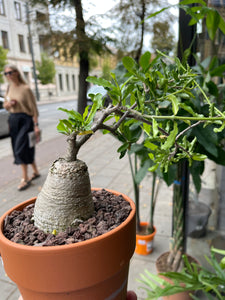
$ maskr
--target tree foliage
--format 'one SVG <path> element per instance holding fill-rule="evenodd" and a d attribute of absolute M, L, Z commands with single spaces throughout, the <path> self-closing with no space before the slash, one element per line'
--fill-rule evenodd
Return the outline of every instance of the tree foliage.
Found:
<path fill-rule="evenodd" d="M 41 62 L 37 61 L 36 63 L 36 67 L 38 71 L 39 72 L 37 76 L 38 78 L 41 82 L 44 85 L 48 84 L 53 83 L 56 72 L 55 67 L 55 65 L 52 59 L 48 57 L 49 56 L 45 53 L 42 53 L 41 56 Z"/>
<path fill-rule="evenodd" d="M 162 7 L 162 2 L 158 0 L 121 0 L 116 6 L 111 9 L 109 13 L 111 20 L 114 20 L 113 27 L 113 33 L 119 38 L 116 42 L 116 48 L 120 50 L 127 55 L 131 56 L 137 61 L 139 60 L 142 53 L 143 53 L 144 43 L 145 36 L 153 31 L 154 23 L 149 21 L 145 22 L 146 18 L 158 8 Z M 168 11 L 166 19 L 171 24 L 172 20 L 171 14 Z M 161 16 L 157 19 L 153 21 L 155 22 L 160 20 L 162 21 L 163 16 Z"/>
<path fill-rule="evenodd" d="M 175 42 L 174 35 L 170 32 L 169 27 L 170 29 L 168 21 L 163 22 L 161 21 L 157 21 L 159 22 L 155 22 L 153 26 L 153 37 L 151 43 L 152 47 L 154 51 L 159 50 L 167 54 L 169 54 L 170 51 L 174 49 L 176 45 Z"/>
<path fill-rule="evenodd" d="M 6 65 L 7 61 L 7 53 L 8 51 L 1 46 L 0 47 L 0 83 L 1 83 L 5 82 L 3 80 L 3 74 L 4 66 Z"/>

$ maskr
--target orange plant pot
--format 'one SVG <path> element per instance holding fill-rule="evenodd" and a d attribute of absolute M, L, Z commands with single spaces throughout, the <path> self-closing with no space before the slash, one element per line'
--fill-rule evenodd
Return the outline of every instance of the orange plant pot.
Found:
<path fill-rule="evenodd" d="M 136 244 L 135 253 L 139 254 L 140 255 L 146 255 L 150 254 L 153 250 L 153 240 L 156 233 L 156 229 L 153 225 L 154 231 L 154 232 L 150 234 L 146 235 L 144 235 L 136 234 Z M 146 226 L 149 224 L 146 222 L 140 222 L 140 225 L 142 226 Z"/>
<path fill-rule="evenodd" d="M 124 199 L 130 203 L 132 210 L 126 220 L 116 228 L 98 237 L 78 243 L 67 245 L 58 246 L 40 247 L 28 246 L 15 243 L 7 239 L 3 234 L 4 218 L 14 210 L 21 210 L 28 205 L 36 201 L 36 197 L 28 200 L 14 207 L 5 213 L 0 219 L 0 251 L 3 261 L 5 270 L 8 275 L 17 285 L 24 300 L 79 300 L 126 299 L 128 271 L 129 271 L 129 262 L 134 252 L 135 246 L 136 221 L 135 214 L 135 205 L 131 199 L 122 194 Z M 117 195 L 121 194 L 115 191 L 107 190 Z"/>

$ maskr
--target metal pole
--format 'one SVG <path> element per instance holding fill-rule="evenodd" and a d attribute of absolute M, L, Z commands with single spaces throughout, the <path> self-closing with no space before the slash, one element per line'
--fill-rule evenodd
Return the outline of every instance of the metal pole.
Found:
<path fill-rule="evenodd" d="M 190 66 L 195 66 L 195 59 L 193 55 L 196 51 L 197 46 L 196 35 L 196 25 L 188 26 L 189 22 L 191 18 L 185 11 L 180 8 L 179 11 L 179 30 L 178 53 L 178 57 L 182 62 L 184 55 L 184 51 L 190 47 L 191 49 L 191 53 L 187 61 Z M 184 217 L 183 222 L 184 237 L 183 242 L 183 248 L 186 252 L 187 236 L 188 213 L 189 191 L 189 169 L 188 162 L 189 161 L 185 160 L 180 163 L 181 171 L 181 179 L 180 177 L 182 197 Z"/>
<path fill-rule="evenodd" d="M 38 89 L 38 85 L 36 73 L 36 69 L 34 56 L 33 47 L 31 31 L 30 25 L 29 8 L 28 1 L 26 4 L 27 23 L 28 27 L 28 31 L 29 43 L 32 59 L 33 69 L 33 73 L 35 84 L 36 98 L 38 102 L 40 99 L 40 97 Z"/>

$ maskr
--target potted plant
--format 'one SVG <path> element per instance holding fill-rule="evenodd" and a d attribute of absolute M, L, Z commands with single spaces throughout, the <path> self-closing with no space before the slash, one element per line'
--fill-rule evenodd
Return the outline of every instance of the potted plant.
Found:
<path fill-rule="evenodd" d="M 83 115 L 73 110 L 61 109 L 68 115 L 68 119 L 61 120 L 57 129 L 68 136 L 68 150 L 66 156 L 58 159 L 53 163 L 41 192 L 38 197 L 15 207 L 20 210 L 35 202 L 34 213 L 34 223 L 39 229 L 55 234 L 59 233 L 66 228 L 80 224 L 86 219 L 92 219 L 94 207 L 91 195 L 90 182 L 86 164 L 78 159 L 78 151 L 92 135 L 98 130 L 111 133 L 116 136 L 121 136 L 120 128 L 126 125 L 130 128 L 140 122 L 142 129 L 146 134 L 145 145 L 149 150 L 149 158 L 153 161 L 153 165 L 149 170 L 153 172 L 160 168 L 162 172 L 168 172 L 169 166 L 183 159 L 188 159 L 191 165 L 193 160 L 201 161 L 207 157 L 194 149 L 196 139 L 187 139 L 187 132 L 202 123 L 208 125 L 215 122 L 217 131 L 222 131 L 225 116 L 208 98 L 196 80 L 196 75 L 189 67 L 184 65 L 176 58 L 174 65 L 168 65 L 165 61 L 169 58 L 160 52 L 156 58 L 151 61 L 151 54 L 147 52 L 141 56 L 139 64 L 130 57 L 123 57 L 123 63 L 128 72 L 127 80 L 120 86 L 112 73 L 112 82 L 100 78 L 92 77 L 87 79 L 93 83 L 101 85 L 107 90 L 112 102 L 108 107 L 104 108 L 101 94 L 91 95 L 93 102 L 90 112 L 87 106 Z M 128 201 L 132 208 L 130 214 L 122 224 L 113 230 L 95 238 L 75 244 L 50 247 L 33 247 L 20 244 L 20 237 L 16 243 L 10 241 L 3 235 L 4 225 L 9 220 L 8 216 L 15 208 L 4 215 L 0 221 L 0 249 L 6 271 L 11 279 L 16 281 L 23 296 L 24 300 L 35 299 L 31 294 L 31 290 L 36 291 L 36 300 L 41 294 L 42 299 L 48 299 L 48 294 L 55 299 L 62 299 L 62 293 L 70 294 L 71 300 L 77 295 L 82 295 L 85 283 L 88 284 L 89 295 L 85 299 L 99 299 L 109 297 L 113 299 L 125 298 L 127 277 L 129 262 L 135 247 L 135 211 L 132 201 Z M 195 89 L 200 90 L 209 109 L 204 114 L 193 111 L 192 105 L 195 100 L 194 93 Z M 129 150 L 130 144 L 124 138 L 122 147 L 125 154 Z M 48 280 L 44 279 L 45 266 L 51 270 Z M 184 94 L 189 101 L 189 105 L 185 105 L 182 101 Z M 115 251 L 107 253 L 110 249 L 114 249 L 115 245 L 120 249 L 119 254 Z M 79 265 L 80 269 L 77 275 L 72 274 L 67 270 L 77 270 Z M 91 247 L 91 253 L 85 251 L 87 245 Z M 68 266 L 65 273 L 61 274 L 64 266 Z M 127 246 L 119 246 L 122 239 Z M 103 267 L 99 268 L 99 261 L 103 261 Z M 34 261 L 33 268 L 27 263 Z M 68 286 L 66 291 L 64 285 L 67 281 Z M 88 280 L 95 279 L 93 284 Z M 114 245 L 108 244 L 109 239 Z M 15 256 L 17 262 L 12 262 Z M 89 265 L 93 260 L 94 266 Z M 103 278 L 105 283 L 100 283 Z M 37 282 L 38 288 L 34 286 Z"/>
<path fill-rule="evenodd" d="M 225 293 L 225 288 L 224 284 L 225 278 L 225 250 L 213 248 L 212 246 L 211 251 L 211 257 L 205 257 L 209 265 L 209 268 L 202 267 L 194 262 L 190 263 L 188 260 L 186 255 L 183 255 L 184 269 L 179 273 L 175 272 L 171 272 L 161 273 L 158 275 L 154 275 L 149 272 L 145 269 L 145 274 L 141 274 L 141 278 L 143 279 L 139 281 L 145 285 L 144 289 L 147 291 L 148 299 L 159 299 L 159 297 L 166 297 L 183 292 L 189 292 L 193 296 L 192 299 L 200 299 L 195 295 L 193 295 L 193 291 L 199 291 L 203 292 L 207 299 L 224 299 Z M 215 256 L 216 252 L 217 253 L 223 256 L 220 262 L 218 262 Z M 171 279 L 172 283 L 165 280 L 164 277 Z"/>
<path fill-rule="evenodd" d="M 176 271 L 181 270 L 182 266 L 182 255 L 185 250 L 185 225 L 184 223 L 185 217 L 184 197 L 188 197 L 188 183 L 189 175 L 187 169 L 191 173 L 196 190 L 199 192 L 201 188 L 201 175 L 204 169 L 204 161 L 203 156 L 208 157 L 218 163 L 223 164 L 225 157 L 222 142 L 224 135 L 223 128 L 218 132 L 216 128 L 216 122 L 205 123 L 199 122 L 191 125 L 192 128 L 184 126 L 184 123 L 177 122 L 177 128 L 173 127 L 173 134 L 176 135 L 175 142 L 181 133 L 186 135 L 186 141 L 195 144 L 195 150 L 202 154 L 201 160 L 196 157 L 194 161 L 190 164 L 190 160 L 195 156 L 190 155 L 188 159 L 183 159 L 180 154 L 180 159 L 174 160 L 172 165 L 169 157 L 167 166 L 162 172 L 164 180 L 169 184 L 173 183 L 174 188 L 173 201 L 173 232 L 171 242 L 170 251 L 161 255 L 158 259 L 156 264 L 165 267 L 165 269 L 160 269 L 160 272 L 171 270 Z M 201 65 L 196 57 L 198 63 L 195 69 L 197 77 L 196 78 L 198 88 L 192 91 L 196 101 L 190 101 L 190 96 L 189 92 L 185 92 L 182 97 L 178 98 L 176 92 L 169 98 L 173 104 L 172 111 L 176 117 L 177 113 L 174 110 L 178 103 L 180 110 L 179 114 L 186 115 L 187 111 L 194 117 L 195 113 L 205 115 L 208 108 L 208 100 L 212 101 L 216 107 L 223 111 L 219 90 L 213 80 L 215 76 L 221 76 L 224 71 L 224 65 L 220 65 L 216 62 L 216 58 L 208 59 L 208 66 L 204 61 Z M 190 16 L 190 21 L 189 25 L 193 25 L 206 18 L 206 25 L 210 38 L 215 41 L 215 36 L 218 28 L 225 34 L 225 25 L 224 21 L 216 9 L 210 7 L 203 1 L 185 1 L 180 1 L 178 6 L 186 11 Z M 164 76 L 165 70 L 161 78 L 162 85 L 167 92 L 169 91 L 168 81 L 171 80 L 169 76 Z M 166 102 L 157 107 L 159 111 L 166 114 L 171 107 Z M 192 42 L 189 49 L 184 52 L 184 65 L 187 58 L 191 53 Z M 168 6 L 148 17 L 151 18 L 172 6 Z M 158 156 L 158 161 L 154 159 L 160 166 L 163 159 L 168 157 Z M 163 151 L 167 150 L 167 147 L 163 146 Z M 214 116 L 219 115 L 215 110 Z M 152 166 L 151 170 L 156 170 Z M 188 165 L 189 160 L 189 168 L 185 167 Z M 175 154 L 171 152 L 172 157 Z M 173 72 L 172 66 L 171 71 Z"/>
<path fill-rule="evenodd" d="M 224 114 L 214 107 L 206 96 L 205 100 L 209 107 L 216 110 L 216 116 L 202 116 L 181 105 L 178 97 L 186 92 L 190 100 L 194 100 L 192 90 L 200 87 L 196 81 L 195 76 L 190 68 L 186 68 L 177 60 L 175 66 L 168 71 L 163 60 L 164 55 L 160 53 L 155 60 L 151 61 L 151 54 L 147 52 L 141 57 L 140 66 L 132 59 L 126 56 L 123 60 L 125 66 L 130 73 L 128 80 L 120 87 L 113 76 L 114 83 L 95 77 L 87 79 L 93 83 L 102 85 L 107 89 L 113 103 L 103 110 L 101 94 L 93 95 L 93 106 L 88 113 L 88 106 L 83 115 L 71 110 L 61 109 L 68 114 L 69 118 L 59 121 L 58 130 L 68 136 L 68 150 L 66 156 L 55 161 L 51 167 L 45 183 L 35 203 L 34 212 L 34 224 L 40 229 L 53 233 L 57 233 L 74 224 L 79 224 L 92 216 L 93 206 L 89 178 L 86 164 L 77 159 L 77 155 L 80 148 L 90 137 L 93 133 L 100 129 L 110 132 L 114 135 L 118 135 L 118 128 L 130 120 L 130 126 L 137 122 L 142 122 L 143 128 L 148 135 L 145 145 L 151 150 L 151 157 L 155 164 L 150 171 L 154 171 L 160 164 L 162 169 L 167 170 L 169 165 L 185 157 L 189 158 L 190 162 L 194 159 L 201 160 L 206 156 L 195 152 L 193 148 L 195 140 L 189 142 L 183 134 L 200 122 L 217 122 L 220 130 L 224 119 Z M 109 232 L 98 237 L 77 244 L 48 247 L 33 247 L 12 242 L 5 238 L 3 232 L 7 217 L 12 211 L 7 212 L 1 219 L 0 244 L 0 249 L 6 271 L 11 279 L 16 281 L 24 300 L 41 296 L 45 299 L 53 293 L 55 298 L 62 299 L 62 292 L 71 293 L 71 299 L 77 294 L 84 292 L 80 290 L 88 282 L 89 297 L 96 294 L 96 299 L 100 299 L 106 296 L 115 295 L 115 299 L 126 293 L 126 279 L 130 258 L 135 248 L 135 227 L 134 208 L 119 232 L 120 226 L 111 231 L 113 235 Z M 162 115 L 156 105 L 166 103 L 172 105 L 173 115 Z M 195 122 L 192 124 L 188 123 L 186 129 L 178 133 L 177 121 Z M 120 250 L 121 254 L 114 252 L 106 255 L 107 251 L 114 248 L 107 244 L 110 239 Z M 163 70 L 166 76 L 172 76 L 168 82 L 168 89 L 164 91 L 162 78 Z M 45 265 L 51 271 L 48 277 L 51 281 L 44 279 L 43 270 Z M 104 278 L 114 278 L 114 284 L 109 280 L 104 280 L 107 284 L 105 290 L 99 280 Z M 122 247 L 116 242 L 118 234 L 128 245 Z M 31 199 L 15 208 L 20 210 L 36 200 Z M 71 274 L 68 270 L 75 270 L 79 264 L 81 268 L 77 275 Z M 101 107 L 100 116 L 93 122 L 96 113 Z M 124 151 L 129 150 L 129 144 L 124 142 Z M 84 250 L 90 243 L 91 254 Z M 65 266 L 69 267 L 63 275 L 59 276 Z M 36 290 L 37 296 L 31 296 L 31 289 Z M 188 112 L 185 116 L 179 113 L 181 109 Z M 94 286 L 89 281 L 90 277 L 95 279 Z M 99 261 L 103 262 L 104 268 L 98 267 Z M 90 267 L 90 261 L 94 261 L 95 267 Z M 110 260 L 112 269 L 105 263 Z M 98 248 L 98 244 L 103 245 L 103 251 Z M 88 273 L 84 266 L 87 261 Z M 66 291 L 64 285 L 67 281 L 68 286 Z M 28 264 L 32 261 L 34 263 L 32 267 Z M 57 297 L 55 291 L 60 292 Z M 115 274 L 120 275 L 115 278 Z"/>
<path fill-rule="evenodd" d="M 58 126 L 58 130 L 68 135 L 68 150 L 66 156 L 55 161 L 51 167 L 41 193 L 35 198 L 26 201 L 14 207 L 2 216 L 0 222 L 0 251 L 6 272 L 11 279 L 16 283 L 24 300 L 31 299 L 72 299 L 79 297 L 86 299 L 104 299 L 108 297 L 115 299 L 125 298 L 129 265 L 129 261 L 134 251 L 136 226 L 135 217 L 135 205 L 127 196 L 122 195 L 126 203 L 120 206 L 119 201 L 112 198 L 104 204 L 109 208 L 104 208 L 105 213 L 99 211 L 100 221 L 97 226 L 101 227 L 102 235 L 95 234 L 94 224 L 97 217 L 94 213 L 94 202 L 87 167 L 85 163 L 77 159 L 77 153 L 82 144 L 97 130 L 101 128 L 103 120 L 112 112 L 107 110 L 96 123 L 91 125 L 96 112 L 102 102 L 98 94 L 89 113 L 87 108 L 83 116 L 72 110 L 66 112 L 69 116 L 68 120 L 61 120 Z M 94 238 L 85 239 L 81 242 L 73 243 L 70 238 L 63 238 L 64 233 L 80 227 L 79 234 L 86 228 L 85 220 L 90 222 L 85 234 L 94 233 Z M 109 194 L 121 198 L 120 193 L 108 190 L 103 192 L 95 189 L 94 199 L 101 198 L 96 202 L 98 207 Z M 115 205 L 114 217 L 123 224 L 118 225 L 111 219 L 111 230 L 107 229 L 105 219 L 112 209 Z M 25 230 L 27 235 L 32 230 L 33 239 L 39 235 L 34 247 L 26 244 Z M 61 238 L 65 240 L 61 245 L 52 243 L 47 248 L 48 242 L 52 239 Z M 20 224 L 15 235 L 11 236 L 15 223 Z M 130 207 L 128 217 L 124 217 L 127 210 L 127 203 Z M 8 237 L 6 234 L 8 226 L 11 232 Z M 43 236 L 45 247 L 41 241 Z M 73 239 L 80 238 L 73 235 Z M 19 216 L 15 221 L 14 216 Z M 80 139 L 76 138 L 80 134 Z M 35 212 L 30 212 L 31 208 Z M 34 223 L 31 218 L 33 215 Z"/>
<path fill-rule="evenodd" d="M 120 154 L 120 159 L 127 153 L 128 157 L 133 186 L 134 198 L 136 206 L 136 221 L 137 225 L 136 232 L 136 247 L 135 251 L 137 254 L 146 255 L 150 254 L 153 250 L 153 243 L 154 237 L 156 233 L 156 228 L 154 224 L 154 213 L 155 207 L 159 186 L 159 181 L 157 181 L 157 172 L 149 172 L 148 170 L 153 164 L 149 156 L 151 154 L 151 150 L 145 146 L 145 140 L 147 137 L 146 133 L 144 133 L 140 122 L 136 122 L 130 126 L 130 120 L 121 125 L 118 129 L 118 134 L 114 136 L 116 136 L 121 143 L 122 141 L 122 146 L 117 150 Z M 151 185 L 150 205 L 149 220 L 141 221 L 141 213 L 140 208 L 141 204 L 140 197 L 140 185 L 142 181 L 147 175 L 153 175 L 148 178 Z"/>

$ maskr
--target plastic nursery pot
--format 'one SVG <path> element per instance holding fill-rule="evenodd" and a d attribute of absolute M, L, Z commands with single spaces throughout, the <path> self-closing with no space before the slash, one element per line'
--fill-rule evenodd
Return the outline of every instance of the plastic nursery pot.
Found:
<path fill-rule="evenodd" d="M 190 300 L 194 299 L 190 296 L 190 293 L 194 294 L 194 291 L 186 291 L 182 292 L 168 296 L 163 296 L 162 299 L 165 300 Z M 157 273 L 167 272 L 165 271 L 167 271 L 164 266 L 165 266 L 169 252 L 164 252 L 166 253 L 163 253 L 157 258 L 156 263 L 156 267 Z M 193 262 L 199 264 L 199 262 L 194 258 L 189 255 L 187 255 L 189 262 Z M 172 284 L 173 282 L 172 280 L 164 276 L 159 275 L 162 278 L 166 281 Z M 182 283 L 181 286 L 185 286 L 185 283 Z"/>
<path fill-rule="evenodd" d="M 15 243 L 7 239 L 3 234 L 4 218 L 14 210 L 21 210 L 26 206 L 34 202 L 36 198 L 28 200 L 14 207 L 5 213 L 0 219 L 0 251 L 3 261 L 5 270 L 7 274 L 17 285 L 24 300 L 70 300 L 74 299 L 85 300 L 99 300 L 103 299 L 118 300 L 126 299 L 128 273 L 129 269 L 129 262 L 134 252 L 135 246 L 136 221 L 135 214 L 135 205 L 131 199 L 122 194 L 123 198 L 130 203 L 132 210 L 126 220 L 116 228 L 100 236 L 78 243 L 67 245 L 43 247 L 28 246 Z M 121 194 L 115 191 L 107 190 L 117 195 Z"/>
<path fill-rule="evenodd" d="M 154 232 L 150 234 L 146 235 L 136 234 L 136 244 L 135 253 L 141 255 L 146 255 L 150 254 L 153 250 L 153 240 L 156 233 L 156 229 L 153 225 L 154 231 Z M 140 222 L 140 225 L 143 226 L 147 226 L 150 224 L 147 222 Z"/>

